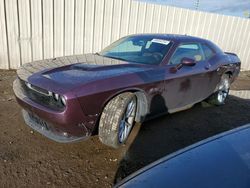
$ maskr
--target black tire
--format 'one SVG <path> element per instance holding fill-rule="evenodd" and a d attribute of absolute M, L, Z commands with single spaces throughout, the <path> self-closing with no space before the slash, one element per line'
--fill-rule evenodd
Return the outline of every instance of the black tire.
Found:
<path fill-rule="evenodd" d="M 225 104 L 225 101 L 229 93 L 230 85 L 230 78 L 228 74 L 224 74 L 222 77 L 220 82 L 217 87 L 218 88 L 216 92 L 210 96 L 207 100 L 208 103 L 214 105 L 219 106 Z"/>
<path fill-rule="evenodd" d="M 133 93 L 127 92 L 119 95 L 115 97 L 110 101 L 108 103 L 105 107 L 101 115 L 99 123 L 99 137 L 100 141 L 106 145 L 110 146 L 114 148 L 118 148 L 120 146 L 125 143 L 128 138 L 135 120 L 137 104 L 136 97 Z M 129 130 L 130 131 L 126 131 L 126 134 L 128 134 L 124 140 L 121 139 L 121 133 L 126 129 L 122 126 L 128 127 L 126 121 L 130 120 L 131 126 Z M 133 111 L 133 120 L 132 118 L 131 120 L 132 116 L 126 119 L 125 117 L 128 113 L 127 111 L 130 106 L 134 108 Z"/>

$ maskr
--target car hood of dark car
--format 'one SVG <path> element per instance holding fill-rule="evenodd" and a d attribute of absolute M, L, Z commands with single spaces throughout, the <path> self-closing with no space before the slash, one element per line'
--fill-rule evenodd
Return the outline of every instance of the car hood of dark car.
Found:
<path fill-rule="evenodd" d="M 250 188 L 250 124 L 248 124 L 239 128 L 226 132 L 205 140 L 169 155 L 159 160 L 131 175 L 114 187 L 158 187 L 181 188 L 205 187 L 210 188 L 210 187 L 231 188 L 237 187 L 244 188 Z"/>
<path fill-rule="evenodd" d="M 32 84 L 39 87 L 49 90 L 52 88 L 56 90 L 68 90 L 80 85 L 96 81 L 123 75 L 144 71 L 148 69 L 152 69 L 152 66 L 148 66 L 139 64 L 131 63 L 124 61 L 118 60 L 97 55 L 93 54 L 86 54 L 84 55 L 61 57 L 57 58 L 48 60 L 37 61 L 23 65 L 17 72 L 18 76 L 23 80 Z"/>

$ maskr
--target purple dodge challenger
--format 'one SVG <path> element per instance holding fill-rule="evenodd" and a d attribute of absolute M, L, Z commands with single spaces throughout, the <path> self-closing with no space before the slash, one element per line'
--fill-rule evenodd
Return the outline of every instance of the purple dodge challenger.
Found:
<path fill-rule="evenodd" d="M 190 108 L 195 104 L 204 100 L 215 105 L 223 105 L 229 91 L 230 85 L 240 72 L 240 60 L 235 54 L 225 53 L 213 43 L 207 40 L 191 36 L 162 34 L 141 34 L 123 37 L 109 46 L 99 53 L 62 57 L 28 63 L 17 70 L 18 77 L 14 82 L 13 87 L 18 102 L 22 107 L 23 116 L 25 121 L 30 127 L 49 138 L 58 142 L 70 142 L 86 138 L 98 131 L 101 142 L 112 147 L 116 148 L 125 143 L 135 122 L 141 122 L 154 117 L 168 113 L 172 113 Z"/>

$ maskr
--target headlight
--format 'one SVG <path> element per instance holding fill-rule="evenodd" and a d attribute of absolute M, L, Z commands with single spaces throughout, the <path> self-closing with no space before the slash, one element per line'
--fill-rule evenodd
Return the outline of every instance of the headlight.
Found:
<path fill-rule="evenodd" d="M 64 96 L 60 96 L 62 104 L 65 106 L 66 106 L 66 100 Z"/>
<path fill-rule="evenodd" d="M 53 93 L 53 96 L 56 101 L 60 100 L 59 99 L 59 94 Z"/>
<path fill-rule="evenodd" d="M 65 97 L 53 92 L 52 91 L 50 96 L 54 98 L 52 99 L 58 104 L 59 103 L 60 105 L 60 103 L 64 106 L 66 106 L 66 98 Z"/>

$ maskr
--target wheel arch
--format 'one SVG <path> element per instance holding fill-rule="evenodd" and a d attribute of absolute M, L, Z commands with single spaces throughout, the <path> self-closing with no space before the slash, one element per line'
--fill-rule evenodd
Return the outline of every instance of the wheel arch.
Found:
<path fill-rule="evenodd" d="M 234 74 L 232 70 L 227 70 L 224 74 L 224 75 L 228 75 L 230 83 L 234 82 L 233 81 L 233 79 L 234 75 L 233 77 Z"/>
<path fill-rule="evenodd" d="M 137 91 L 133 93 L 136 95 L 137 101 L 137 109 L 135 121 L 139 123 L 142 123 L 146 117 L 149 113 L 149 103 L 145 93 L 141 91 Z"/>
<path fill-rule="evenodd" d="M 102 113 L 105 107 L 108 103 L 109 102 L 114 98 L 119 95 L 126 92 L 130 92 L 135 94 L 137 101 L 137 108 L 135 121 L 139 123 L 143 122 L 143 121 L 148 113 L 149 113 L 149 104 L 145 91 L 141 90 L 143 89 L 135 88 L 126 88 L 128 89 L 120 90 L 120 91 L 113 94 L 108 97 L 102 105 L 101 109 L 101 113 Z M 98 121 L 99 123 L 100 115 L 99 117 Z"/>
<path fill-rule="evenodd" d="M 231 77 L 233 74 L 234 73 L 230 70 L 227 71 L 223 74 L 225 74 L 229 75 L 230 79 Z"/>

